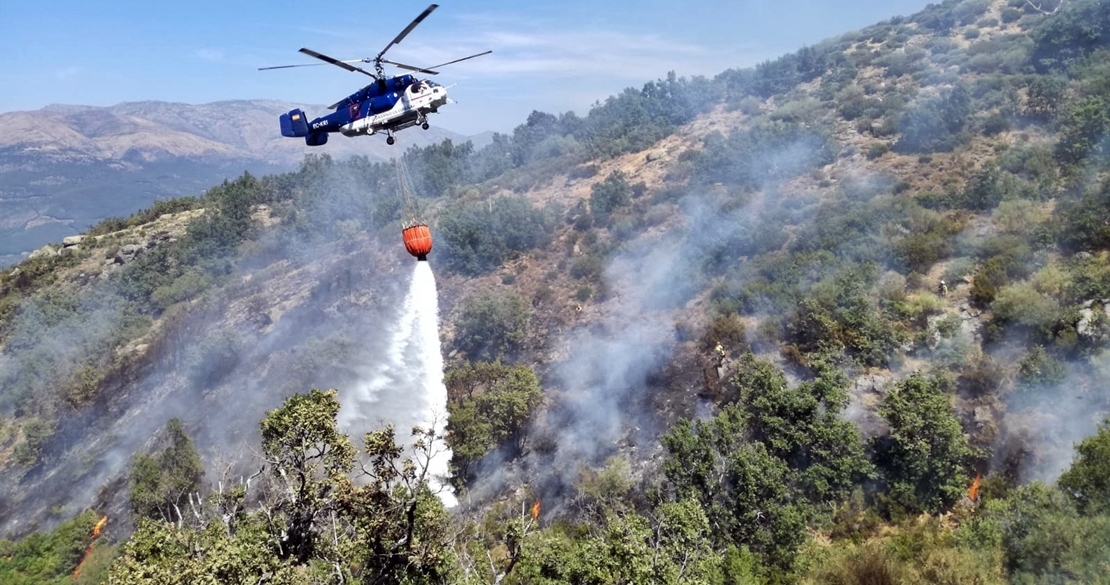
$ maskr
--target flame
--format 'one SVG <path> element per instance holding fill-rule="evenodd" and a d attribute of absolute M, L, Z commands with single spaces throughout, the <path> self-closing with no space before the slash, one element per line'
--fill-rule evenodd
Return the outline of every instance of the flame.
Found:
<path fill-rule="evenodd" d="M 109 519 L 108 516 L 104 516 L 93 526 L 92 538 L 97 538 L 100 534 L 102 529 Z"/>
<path fill-rule="evenodd" d="M 536 500 L 534 504 L 532 505 L 531 510 L 531 517 L 533 521 L 537 520 L 541 510 L 541 505 L 540 500 Z"/>
<path fill-rule="evenodd" d="M 97 521 L 93 528 L 89 544 L 80 561 L 73 572 L 73 577 L 75 578 L 79 576 L 82 567 L 88 556 L 92 553 L 94 541 L 98 537 L 109 518 L 105 515 Z"/>
<path fill-rule="evenodd" d="M 973 501 L 977 501 L 978 499 L 981 482 L 981 474 L 977 473 L 973 481 L 969 487 L 967 491 L 967 495 L 969 499 Z"/>

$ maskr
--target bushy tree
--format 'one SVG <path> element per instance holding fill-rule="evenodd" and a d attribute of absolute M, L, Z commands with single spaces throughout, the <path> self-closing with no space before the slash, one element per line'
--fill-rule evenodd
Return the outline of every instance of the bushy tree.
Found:
<path fill-rule="evenodd" d="M 600 223 L 607 223 L 608 216 L 614 211 L 630 203 L 632 190 L 623 172 L 618 170 L 612 173 L 603 181 L 593 185 L 590 198 L 590 209 L 592 214 L 599 219 Z"/>
<path fill-rule="evenodd" d="M 1061 199 L 1054 213 L 1059 245 L 1065 250 L 1072 253 L 1087 250 L 1098 250 L 1110 248 L 1110 182 L 1105 182 L 1098 187 L 1084 193 L 1078 197 Z"/>
<path fill-rule="evenodd" d="M 439 143 L 429 145 L 423 148 L 411 148 L 404 154 L 405 162 L 415 183 L 414 187 L 418 190 L 414 195 L 421 197 L 435 198 L 444 196 L 457 186 L 464 184 L 468 177 L 469 162 L 474 151 L 473 144 L 469 141 L 456 145 L 449 138 Z"/>
<path fill-rule="evenodd" d="M 1110 126 L 1110 106 L 1105 97 L 1098 95 L 1084 98 L 1071 107 L 1061 122 L 1062 126 L 1059 139 L 1055 149 L 1055 156 L 1060 163 L 1067 166 L 1079 166 L 1092 157 L 1101 159 L 1107 154 L 1106 133 Z"/>
<path fill-rule="evenodd" d="M 1081 511 L 1090 514 L 1102 512 L 1110 512 L 1110 421 L 1105 421 L 1096 434 L 1085 439 L 1076 447 L 1077 455 L 1071 466 L 1058 480 L 1059 487 L 1074 500 Z"/>
<path fill-rule="evenodd" d="M 282 549 L 282 556 L 291 556 L 304 565 L 311 558 L 319 531 L 317 520 L 321 514 L 335 509 L 334 484 L 354 468 L 356 450 L 348 438 L 337 429 L 335 420 L 340 407 L 335 391 L 323 391 L 314 388 L 308 395 L 293 395 L 279 408 L 269 412 L 261 422 L 262 450 L 274 474 L 281 478 L 288 493 L 275 507 L 286 517 L 288 523 Z"/>
<path fill-rule="evenodd" d="M 747 190 L 759 189 L 766 182 L 786 180 L 812 169 L 833 162 L 836 157 L 836 144 L 818 131 L 799 123 L 774 121 L 756 123 L 750 128 L 735 130 L 726 136 L 718 132 L 710 132 L 703 140 L 703 149 L 694 160 L 694 181 L 703 184 L 721 183 Z"/>
<path fill-rule="evenodd" d="M 442 216 L 437 232 L 442 237 L 442 252 L 450 269 L 463 274 L 476 275 L 490 271 L 515 255 L 525 252 L 543 243 L 547 236 L 547 227 L 544 222 L 542 210 L 536 209 L 524 197 L 499 197 L 493 201 L 474 204 L 463 204 L 447 209 Z"/>
<path fill-rule="evenodd" d="M 456 324 L 455 344 L 472 359 L 494 360 L 518 350 L 524 342 L 530 317 L 530 308 L 528 302 L 521 296 L 512 292 L 500 293 L 487 290 L 465 299 Z"/>
<path fill-rule="evenodd" d="M 261 494 L 249 493 L 251 482 L 224 487 L 204 499 L 182 522 L 168 523 L 144 519 L 111 568 L 109 582 L 152 584 L 225 583 L 300 583 L 339 582 L 427 584 L 456 582 L 452 573 L 454 562 L 448 543 L 446 509 L 429 487 L 428 462 L 434 450 L 434 431 L 414 429 L 413 456 L 405 457 L 406 447 L 397 444 L 391 426 L 365 434 L 361 451 L 335 426 L 339 406 L 335 391 L 315 390 L 288 398 L 282 406 L 267 413 L 260 426 L 270 489 Z M 363 461 L 357 478 L 350 475 L 357 456 Z"/>
<path fill-rule="evenodd" d="M 204 471 L 199 454 L 178 418 L 168 420 L 161 443 L 165 446 L 155 455 L 139 454 L 132 463 L 130 477 L 130 500 L 132 512 L 140 517 L 174 522 L 181 519 L 182 515 L 188 513 L 187 503 L 191 495 L 197 494 Z"/>
<path fill-rule="evenodd" d="M 1033 35 L 1034 41 L 1033 63 L 1039 73 L 1066 71 L 1072 65 L 1094 51 L 1105 46 L 1110 36 L 1110 9 L 1104 2 L 1090 1 L 1076 1 L 1062 7 L 1059 13 L 1037 28 Z M 1063 1 L 1051 1 L 1046 4 L 1040 4 L 1047 9 L 1051 9 L 1060 5 Z"/>
<path fill-rule="evenodd" d="M 515 366 L 479 362 L 448 370 L 445 375 L 445 383 L 450 396 L 455 398 L 448 403 L 447 443 L 452 448 L 452 467 L 458 483 L 465 483 L 471 471 L 471 466 L 492 450 L 506 444 L 518 453 L 525 447 L 525 426 L 542 399 L 539 382 L 534 372 L 526 366 Z"/>
<path fill-rule="evenodd" d="M 722 582 L 723 556 L 714 549 L 706 535 L 710 529 L 710 521 L 700 506 L 693 499 L 661 504 L 648 517 L 632 512 L 608 512 L 597 524 L 562 530 L 549 530 L 525 541 L 520 561 L 505 583 L 548 585 L 567 583 L 621 583 L 629 585 L 683 584 L 708 585 Z M 746 585 L 752 582 L 735 580 L 736 585 Z"/>
<path fill-rule="evenodd" d="M 857 429 L 836 416 L 846 404 L 845 378 L 837 371 L 821 366 L 817 379 L 789 390 L 781 370 L 748 354 L 741 358 L 736 375 L 730 380 L 728 394 L 736 400 L 709 421 L 678 421 L 662 439 L 668 454 L 663 470 L 672 488 L 681 496 L 695 497 L 718 526 L 713 533 L 718 544 L 745 545 L 778 569 L 790 569 L 795 553 L 804 538 L 803 528 L 818 505 L 844 500 L 853 485 L 872 473 Z"/>
<path fill-rule="evenodd" d="M 1065 381 L 1066 374 L 1063 364 L 1057 360 L 1046 351 L 1043 346 L 1037 345 L 1023 356 L 1018 365 L 1018 383 L 1021 387 L 1032 388 L 1055 385 Z"/>
<path fill-rule="evenodd" d="M 888 496 L 893 502 L 907 510 L 939 513 L 956 502 L 970 483 L 968 472 L 974 453 L 965 436 L 940 378 L 915 373 L 894 387 L 882 400 L 879 411 L 890 427 L 889 434 L 876 440 L 875 445 L 878 466 L 886 479 Z"/>
<path fill-rule="evenodd" d="M 943 97 L 927 99 L 922 101 L 906 111 L 899 120 L 898 126 L 901 136 L 894 146 L 894 151 L 902 153 L 924 153 L 952 151 L 963 139 L 962 134 L 971 113 L 971 99 L 968 90 L 961 85 L 956 87 Z"/>
<path fill-rule="evenodd" d="M 1002 551 L 1004 567 L 1013 583 L 1062 583 L 1071 582 L 1096 583 L 1105 578 L 1105 563 L 1110 545 L 1110 515 L 1084 517 L 1077 512 L 1069 498 L 1059 490 L 1035 482 L 1016 488 L 1004 499 L 988 502 L 980 518 L 971 524 L 971 537 L 986 545 L 996 540 Z"/>

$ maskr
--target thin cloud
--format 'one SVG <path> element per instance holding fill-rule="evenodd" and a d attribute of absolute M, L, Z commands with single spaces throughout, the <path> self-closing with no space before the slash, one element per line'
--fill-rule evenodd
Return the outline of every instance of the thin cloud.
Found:
<path fill-rule="evenodd" d="M 221 62 L 225 60 L 225 55 L 224 51 L 218 49 L 202 48 L 194 51 L 195 56 L 201 59 L 209 61 Z"/>
<path fill-rule="evenodd" d="M 308 27 L 302 26 L 297 29 L 314 35 L 343 39 L 349 39 L 357 37 L 355 31 L 343 29 L 328 28 Z"/>
<path fill-rule="evenodd" d="M 64 81 L 69 79 L 78 74 L 81 70 L 79 67 L 71 66 L 54 71 L 54 76 L 57 80 Z"/>
<path fill-rule="evenodd" d="M 446 61 L 488 49 L 494 50 L 492 55 L 454 66 L 461 71 L 482 75 L 550 76 L 560 77 L 601 75 L 619 79 L 647 81 L 673 70 L 685 75 L 714 74 L 729 67 L 750 65 L 765 57 L 756 46 L 725 54 L 707 46 L 681 42 L 659 36 L 608 30 L 567 31 L 563 30 L 537 30 L 526 33 L 495 30 L 470 31 L 466 36 L 436 38 L 435 44 L 415 42 L 395 48 L 395 58 L 420 65 Z"/>

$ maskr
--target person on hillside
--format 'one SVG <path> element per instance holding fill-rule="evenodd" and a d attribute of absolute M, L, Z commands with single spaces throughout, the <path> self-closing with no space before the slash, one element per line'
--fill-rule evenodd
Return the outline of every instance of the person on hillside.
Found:
<path fill-rule="evenodd" d="M 939 293 L 942 297 L 946 297 L 948 293 L 948 287 L 945 281 L 941 280 L 939 284 Z"/>

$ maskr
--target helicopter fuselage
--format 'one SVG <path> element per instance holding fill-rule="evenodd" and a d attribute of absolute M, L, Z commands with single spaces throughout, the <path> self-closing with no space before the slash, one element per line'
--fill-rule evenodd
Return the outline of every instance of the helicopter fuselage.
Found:
<path fill-rule="evenodd" d="M 372 135 L 383 131 L 389 133 L 416 125 L 425 123 L 427 114 L 437 112 L 439 108 L 447 103 L 447 90 L 434 82 L 416 80 L 412 75 L 402 75 L 369 85 L 336 104 L 334 112 L 309 121 L 302 110 L 296 109 L 282 115 L 280 121 L 283 135 L 289 137 L 304 137 L 309 146 L 318 146 L 327 143 L 327 133 L 340 132 L 346 136 Z"/>
<path fill-rule="evenodd" d="M 319 146 L 326 143 L 330 133 L 339 132 L 346 136 L 372 135 L 381 132 L 387 133 L 386 144 L 394 144 L 393 132 L 419 124 L 428 129 L 427 115 L 435 112 L 448 102 L 447 88 L 430 81 L 422 81 L 409 74 L 385 78 L 384 63 L 419 74 L 438 75 L 436 69 L 490 54 L 492 49 L 424 68 L 384 59 L 384 55 L 394 46 L 402 42 L 411 31 L 439 7 L 432 3 L 374 57 L 340 60 L 302 46 L 299 52 L 349 72 L 357 72 L 372 77 L 375 81 L 328 108 L 335 108 L 334 112 L 309 121 L 302 109 L 295 109 L 280 116 L 281 134 L 287 137 L 303 137 L 309 146 Z M 260 70 L 281 69 L 318 65 L 314 63 L 259 67 Z M 372 71 L 353 64 L 357 63 L 373 64 Z"/>
<path fill-rule="evenodd" d="M 447 102 L 447 89 L 432 82 L 425 81 L 414 83 L 399 94 L 392 107 L 387 110 L 375 112 L 371 115 L 359 117 L 342 126 L 339 131 L 346 136 L 370 135 L 384 131 L 391 132 L 410 127 L 423 122 L 427 114 L 434 113 Z"/>

